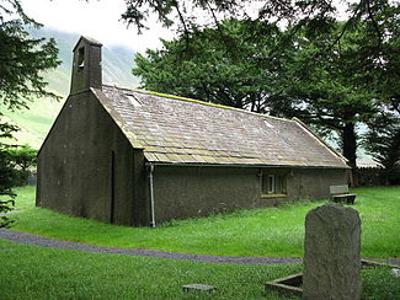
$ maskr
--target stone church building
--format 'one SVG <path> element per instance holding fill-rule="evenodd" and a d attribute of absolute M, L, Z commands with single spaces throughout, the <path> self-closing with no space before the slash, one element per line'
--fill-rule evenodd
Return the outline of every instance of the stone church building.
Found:
<path fill-rule="evenodd" d="M 329 185 L 347 184 L 349 170 L 345 158 L 333 150 L 298 119 L 289 120 L 253 113 L 248 111 L 175 96 L 103 85 L 101 65 L 101 43 L 82 36 L 74 49 L 72 77 L 70 94 L 38 153 L 38 172 L 37 205 L 72 215 L 96 219 L 106 222 L 136 226 L 152 226 L 171 219 L 204 216 L 213 213 L 231 211 L 237 209 L 269 206 L 291 201 L 329 197 Z"/>

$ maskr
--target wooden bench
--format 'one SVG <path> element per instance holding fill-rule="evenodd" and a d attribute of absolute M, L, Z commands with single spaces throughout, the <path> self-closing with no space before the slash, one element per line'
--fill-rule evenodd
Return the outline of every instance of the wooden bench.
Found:
<path fill-rule="evenodd" d="M 331 200 L 338 203 L 354 204 L 355 199 L 357 195 L 349 193 L 349 190 L 348 185 L 336 185 L 334 186 L 330 186 L 330 188 Z"/>

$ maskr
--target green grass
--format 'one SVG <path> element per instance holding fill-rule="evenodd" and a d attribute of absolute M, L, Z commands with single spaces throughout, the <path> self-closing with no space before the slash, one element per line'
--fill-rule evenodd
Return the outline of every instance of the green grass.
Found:
<path fill-rule="evenodd" d="M 71 217 L 44 209 L 34 207 L 35 190 L 32 186 L 17 189 L 18 195 L 15 214 L 16 224 L 13 230 L 29 232 L 57 239 L 76 241 L 100 246 L 154 249 L 177 252 L 233 256 L 301 257 L 303 253 L 304 217 L 309 210 L 324 203 L 324 201 L 292 204 L 273 208 L 240 211 L 232 214 L 211 216 L 207 218 L 176 221 L 154 229 L 150 228 L 133 228 L 106 224 L 91 220 Z M 360 188 L 353 191 L 357 194 L 357 204 L 352 206 L 359 211 L 362 219 L 362 256 L 367 257 L 400 257 L 400 241 L 399 237 L 400 219 L 400 187 L 378 187 L 376 188 Z"/>
<path fill-rule="evenodd" d="M 214 297 L 221 299 L 232 299 L 255 298 L 264 295 L 263 284 L 267 281 L 301 271 L 301 265 L 276 265 L 264 267 L 259 266 L 225 265 L 199 263 L 151 258 L 132 257 L 120 255 L 102 254 L 93 254 L 76 251 L 66 250 L 45 249 L 32 246 L 17 245 L 10 242 L 4 242 L 0 240 L 0 258 L 2 269 L 8 272 L 0 272 L 0 291 L 1 299 L 20 299 L 24 298 L 37 299 L 78 299 L 86 298 L 103 299 L 124 299 L 128 298 L 145 299 L 167 299 L 184 297 L 181 286 L 184 284 L 197 283 L 211 284 L 218 288 Z M 273 294 L 269 293 L 267 298 L 274 298 Z M 283 299 L 276 296 L 275 299 Z"/>
<path fill-rule="evenodd" d="M 187 299 L 200 298 L 207 299 L 211 298 L 218 299 L 289 299 L 264 289 L 264 282 L 301 271 L 302 266 L 298 264 L 286 265 L 255 266 L 211 264 L 153 258 L 131 257 L 122 255 L 86 253 L 74 250 L 62 250 L 15 244 L 11 242 L 0 240 L 0 291 L 1 299 L 160 299 Z M 400 299 L 400 279 L 391 276 L 388 268 L 382 268 L 362 271 L 363 285 L 363 299 Z M 182 284 L 201 283 L 210 284 L 216 286 L 216 291 L 211 294 L 200 296 L 193 294 L 186 294 L 182 292 Z"/>

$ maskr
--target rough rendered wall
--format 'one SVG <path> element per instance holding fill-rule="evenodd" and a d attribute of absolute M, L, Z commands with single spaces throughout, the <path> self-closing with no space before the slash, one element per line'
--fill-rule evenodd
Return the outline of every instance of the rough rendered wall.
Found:
<path fill-rule="evenodd" d="M 38 177 L 37 205 L 73 215 L 92 218 L 107 222 L 111 220 L 111 202 L 112 197 L 111 178 L 111 170 L 112 150 L 115 154 L 114 175 L 114 222 L 129 225 L 133 223 L 133 213 L 135 209 L 133 201 L 134 195 L 134 161 L 133 150 L 119 129 L 91 92 L 85 92 L 70 97 L 64 107 L 39 154 Z"/>
<path fill-rule="evenodd" d="M 162 167 L 156 166 L 154 174 L 155 201 L 156 221 L 158 223 L 167 220 L 177 218 L 183 218 L 191 216 L 202 216 L 207 215 L 213 212 L 220 212 L 245 207 L 256 207 L 258 199 L 257 194 L 257 178 L 255 170 L 247 169 L 212 168 L 166 167 Z"/>
<path fill-rule="evenodd" d="M 227 167 L 223 168 L 211 167 L 184 167 L 156 166 L 154 176 L 156 223 L 176 218 L 204 216 L 214 212 L 230 211 L 241 208 L 252 208 L 275 205 L 283 202 L 306 198 L 329 198 L 329 185 L 346 184 L 346 174 L 344 170 L 308 170 L 304 169 L 292 170 L 286 170 L 288 183 L 287 184 L 288 192 L 286 198 L 262 198 L 261 193 L 261 181 L 258 168 L 237 168 Z"/>
<path fill-rule="evenodd" d="M 288 195 L 291 200 L 306 199 L 318 199 L 329 198 L 330 194 L 329 189 L 329 185 L 340 185 L 347 184 L 347 170 L 323 169 L 296 169 L 288 173 Z"/>

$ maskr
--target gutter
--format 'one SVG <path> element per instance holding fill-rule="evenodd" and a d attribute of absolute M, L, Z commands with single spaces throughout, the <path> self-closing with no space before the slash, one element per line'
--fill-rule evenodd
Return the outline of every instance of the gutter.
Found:
<path fill-rule="evenodd" d="M 154 164 L 150 163 L 149 168 L 149 179 L 150 197 L 150 207 L 151 215 L 150 226 L 154 228 L 156 226 L 155 221 L 155 213 L 154 194 Z"/>
<path fill-rule="evenodd" d="M 157 166 L 155 165 L 162 166 L 166 166 L 189 167 L 221 167 L 244 168 L 268 168 L 291 169 L 331 169 L 338 170 L 347 169 L 351 169 L 348 165 L 339 166 L 317 166 L 295 165 L 286 165 L 282 164 L 280 165 L 276 164 L 276 165 L 270 164 L 272 165 L 262 164 L 239 164 L 219 163 L 221 164 L 215 163 L 196 163 L 172 162 L 155 161 L 146 163 L 147 165 L 152 166 L 150 165 Z"/>

